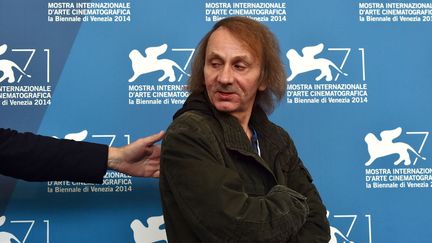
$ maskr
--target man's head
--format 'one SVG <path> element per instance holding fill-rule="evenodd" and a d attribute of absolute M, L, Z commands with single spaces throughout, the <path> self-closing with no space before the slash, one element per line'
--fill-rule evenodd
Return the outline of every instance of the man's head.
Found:
<path fill-rule="evenodd" d="M 267 113 L 271 113 L 277 102 L 281 100 L 285 93 L 286 87 L 286 74 L 281 60 L 279 56 L 279 45 L 273 34 L 263 25 L 258 22 L 246 17 L 230 17 L 222 20 L 215 24 L 211 31 L 201 40 L 192 64 L 192 73 L 188 87 L 191 92 L 198 93 L 207 90 L 211 102 L 217 109 L 231 113 L 244 110 L 255 103 L 262 107 Z"/>

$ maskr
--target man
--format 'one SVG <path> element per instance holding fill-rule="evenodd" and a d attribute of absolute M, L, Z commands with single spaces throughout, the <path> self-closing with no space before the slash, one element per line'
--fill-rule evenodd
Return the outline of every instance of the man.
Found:
<path fill-rule="evenodd" d="M 128 145 L 119 148 L 115 147 L 109 147 L 106 145 L 62 139 L 57 139 L 49 137 L 37 135 L 30 133 L 19 133 L 16 131 L 8 129 L 0 129 L 0 174 L 30 181 L 64 180 L 95 183 L 102 183 L 103 177 L 108 169 L 112 169 L 132 176 L 153 177 L 159 177 L 159 168 L 160 146 L 154 144 L 163 138 L 164 132 L 152 135 L 148 137 L 142 138 Z"/>
<path fill-rule="evenodd" d="M 293 143 L 285 131 L 268 120 L 267 116 L 274 108 L 276 101 L 280 101 L 284 95 L 286 86 L 286 76 L 279 54 L 278 44 L 274 36 L 266 27 L 251 19 L 243 17 L 231 17 L 219 21 L 200 43 L 193 63 L 191 76 L 188 87 L 192 93 L 183 106 L 175 115 L 162 144 L 160 186 L 167 235 L 170 243 L 181 242 L 292 242 L 301 243 L 328 242 L 330 238 L 326 210 L 308 172 L 299 158 Z"/>

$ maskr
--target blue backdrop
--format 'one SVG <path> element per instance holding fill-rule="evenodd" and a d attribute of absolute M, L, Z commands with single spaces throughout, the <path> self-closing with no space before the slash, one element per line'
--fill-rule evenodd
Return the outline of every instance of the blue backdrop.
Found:
<path fill-rule="evenodd" d="M 303 160 L 311 173 L 327 207 L 333 242 L 384 243 L 429 242 L 432 234 L 429 229 L 432 179 L 431 125 L 432 3 L 427 1 L 382 0 L 370 1 L 315 0 L 213 1 L 181 1 L 169 0 L 147 1 L 48 1 L 0 0 L 0 76 L 0 126 L 47 135 L 119 146 L 167 128 L 175 111 L 180 108 L 187 95 L 184 89 L 190 69 L 190 61 L 198 42 L 217 20 L 231 15 L 245 15 L 261 21 L 273 31 L 280 41 L 281 53 L 289 76 L 286 97 L 271 116 L 272 120 L 286 129 L 292 136 Z M 31 183 L 0 176 L 0 243 L 14 237 L 21 242 L 166 242 L 157 179 L 134 178 L 115 172 L 108 172 L 102 185 L 62 182 Z"/>

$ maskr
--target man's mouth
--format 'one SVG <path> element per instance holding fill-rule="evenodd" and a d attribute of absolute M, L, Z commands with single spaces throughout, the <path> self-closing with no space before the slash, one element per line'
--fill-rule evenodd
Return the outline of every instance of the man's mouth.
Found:
<path fill-rule="evenodd" d="M 220 98 L 225 99 L 231 98 L 235 93 L 235 92 L 219 91 L 216 92 L 216 93 Z"/>

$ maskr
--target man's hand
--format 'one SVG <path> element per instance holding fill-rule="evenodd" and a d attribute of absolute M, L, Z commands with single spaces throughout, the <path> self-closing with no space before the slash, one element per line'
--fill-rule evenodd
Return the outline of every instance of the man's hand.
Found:
<path fill-rule="evenodd" d="M 108 154 L 108 168 L 133 176 L 146 177 L 159 177 L 160 159 L 160 145 L 156 145 L 154 144 L 162 139 L 165 133 L 162 131 L 157 134 L 152 135 L 147 137 L 141 138 L 130 144 L 119 148 L 110 146 Z"/>

